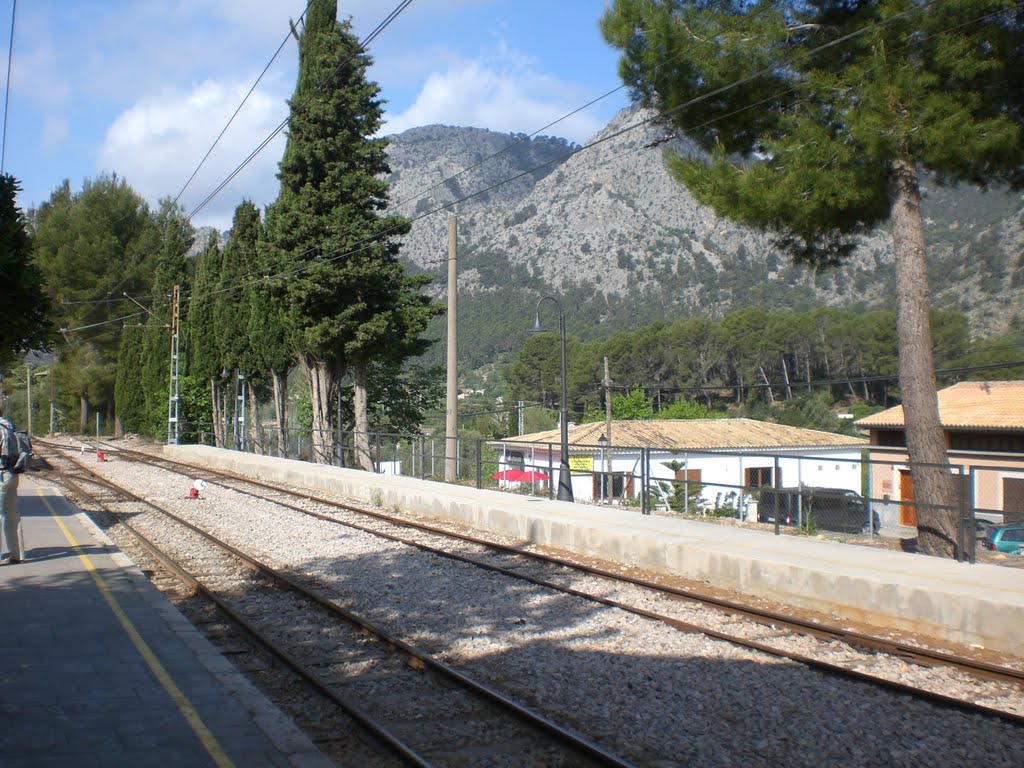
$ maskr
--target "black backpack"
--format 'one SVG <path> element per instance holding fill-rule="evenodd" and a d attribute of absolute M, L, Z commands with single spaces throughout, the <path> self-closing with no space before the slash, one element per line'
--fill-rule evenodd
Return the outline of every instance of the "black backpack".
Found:
<path fill-rule="evenodd" d="M 8 419 L 0 418 L 0 440 L 2 444 L 0 448 L 0 459 L 3 469 L 19 474 L 25 472 L 29 467 L 32 455 L 31 440 L 25 430 L 16 430 Z"/>

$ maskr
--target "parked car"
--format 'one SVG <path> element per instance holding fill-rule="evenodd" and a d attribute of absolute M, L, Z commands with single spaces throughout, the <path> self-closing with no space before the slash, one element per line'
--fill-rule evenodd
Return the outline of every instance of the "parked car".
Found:
<path fill-rule="evenodd" d="M 984 548 L 994 552 L 1000 552 L 1012 554 L 1021 554 L 1024 547 L 1024 522 L 1007 524 L 993 525 L 988 528 L 983 543 Z"/>
<path fill-rule="evenodd" d="M 817 529 L 848 533 L 867 533 L 867 506 L 865 498 L 854 491 L 847 489 L 805 487 L 801 488 L 764 488 L 759 491 L 758 504 L 758 518 L 760 522 L 774 523 L 777 513 L 781 525 L 811 525 Z M 872 512 L 873 532 L 878 533 L 880 525 L 878 514 Z"/>
<path fill-rule="evenodd" d="M 989 529 L 995 524 L 990 520 L 982 518 L 975 518 L 975 537 L 979 539 L 984 539 Z"/>

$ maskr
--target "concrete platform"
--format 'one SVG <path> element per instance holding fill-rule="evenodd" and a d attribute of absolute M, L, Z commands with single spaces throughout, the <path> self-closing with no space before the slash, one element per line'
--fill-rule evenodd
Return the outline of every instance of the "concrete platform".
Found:
<path fill-rule="evenodd" d="M 322 489 L 430 517 L 452 520 L 480 529 L 538 544 L 710 583 L 719 587 L 774 599 L 799 607 L 837 613 L 849 619 L 911 631 L 962 644 L 971 644 L 1024 656 L 1024 569 L 964 563 L 883 549 L 796 536 L 775 536 L 768 532 L 660 516 L 643 516 L 634 510 L 574 504 L 409 478 L 376 474 L 198 446 L 167 446 L 164 451 L 177 460 L 243 473 L 265 481 Z"/>
<path fill-rule="evenodd" d="M 29 472 L 20 481 L 19 494 L 26 562 L 0 565 L 0 764 L 6 768 L 132 766 L 136 768 L 263 766 L 327 768 L 333 764 L 208 643 L 82 512 L 65 500 L 56 489 L 37 482 Z"/>

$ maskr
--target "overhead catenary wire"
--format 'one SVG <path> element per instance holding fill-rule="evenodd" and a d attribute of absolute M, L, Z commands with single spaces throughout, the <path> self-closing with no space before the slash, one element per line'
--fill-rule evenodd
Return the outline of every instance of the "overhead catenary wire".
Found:
<path fill-rule="evenodd" d="M 174 199 L 172 205 L 177 205 L 180 199 L 212 153 L 246 103 L 284 48 L 291 36 L 292 33 L 290 29 L 269 61 L 246 94 L 227 122 Z M 298 18 L 298 22 L 301 23 L 313 0 L 309 0 L 305 8 Z"/>
<path fill-rule="evenodd" d="M 739 87 L 752 80 L 775 70 L 786 62 L 777 62 L 705 94 L 698 96 L 672 108 L 601 137 L 552 159 L 455 200 L 410 218 L 412 223 L 439 212 L 449 210 L 460 203 L 489 192 L 501 186 L 526 176 L 639 128 Z M 836 39 L 828 41 L 812 49 L 809 53 L 816 53 L 836 46 L 860 36 L 871 30 L 885 26 L 912 14 L 925 10 L 938 0 L 927 0 L 920 5 L 881 20 L 873 22 Z M 323 253 L 320 261 L 344 258 L 366 248 L 365 243 L 393 234 L 396 230 L 385 230 L 353 244 L 353 250 L 341 250 Z M 421 267 L 436 266 L 447 262 L 447 259 L 424 263 Z M 1006 11 L 997 11 L 980 16 L 976 21 L 1001 14 Z M 792 89 L 785 89 L 782 94 Z"/>
<path fill-rule="evenodd" d="M 656 121 L 669 114 L 680 111 L 739 86 L 780 66 L 783 62 L 771 65 L 707 94 L 703 94 L 660 114 L 645 118 L 557 157 L 471 193 L 410 218 L 412 223 L 449 209 L 461 203 L 540 170 Z M 919 6 L 862 27 L 834 40 L 830 40 L 812 49 L 812 53 L 835 46 L 918 11 L 924 10 L 938 0 L 928 0 Z M 201 295 L 206 296 L 242 289 L 261 279 L 287 276 L 300 273 L 309 267 L 308 263 L 298 262 L 272 274 L 254 273 L 238 277 L 238 284 L 218 288 Z M 317 261 L 321 263 L 349 257 L 370 247 L 374 243 L 394 230 L 385 230 L 358 241 L 347 248 L 321 254 Z M 741 108 L 728 115 L 722 115 L 690 128 L 704 127 L 717 121 L 763 104 L 793 90 L 789 88 Z M 366 40 L 371 40 L 412 1 L 407 0 L 392 12 Z M 984 14 L 971 21 L 956 25 L 957 28 L 1006 13 L 1001 10 Z M 253 158 L 276 134 L 274 133 L 249 155 Z M 418 265 L 424 268 L 446 263 L 445 259 Z M 640 147 L 628 150 L 623 155 L 646 148 Z M 283 121 L 279 129 L 287 125 L 290 117 Z M 224 184 L 240 172 L 240 167 Z M 317 249 L 313 248 L 299 256 L 305 255 Z"/>
<path fill-rule="evenodd" d="M 704 94 L 661 114 L 643 119 L 614 133 L 602 137 L 553 159 L 453 201 L 412 217 L 409 221 L 414 222 L 439 212 L 447 210 L 462 202 L 484 194 L 506 184 L 533 173 L 557 162 L 561 162 L 585 150 L 611 140 L 637 128 L 645 126 L 664 116 L 689 107 L 739 86 L 774 69 L 772 65 L 720 88 L 710 94 Z M 292 117 L 289 116 L 266 138 L 248 156 L 188 217 L 191 218 L 237 176 L 252 159 L 285 128 Z M 865 26 L 842 37 L 825 43 L 811 50 L 817 52 L 834 46 L 865 33 L 869 30 L 889 24 L 902 17 L 926 8 L 937 0 L 928 0 L 922 5 Z M 331 252 L 322 255 L 320 261 L 329 261 L 353 255 L 368 247 L 367 243 L 376 241 L 393 233 L 393 230 L 385 230 L 355 243 L 350 249 Z M 363 48 L 374 38 L 413 1 L 405 0 L 360 44 Z M 445 263 L 446 259 L 419 265 L 424 268 Z M 246 282 L 239 287 L 251 282 L 252 274 L 238 278 Z M 564 116 L 537 131 L 543 130 L 565 118 Z M 440 183 L 443 184 L 459 175 L 461 171 Z M 1001 12 L 986 14 L 983 18 L 1001 13 Z M 220 292 L 231 289 L 227 286 L 218 290 Z M 606 96 L 620 89 L 616 88 L 605 94 Z M 300 264 L 297 268 L 300 272 L 305 266 Z M 286 273 L 293 273 L 295 269 L 289 269 Z M 347 59 L 336 71 L 346 64 Z M 767 100 L 760 100 L 759 105 Z M 574 110 L 570 115 L 579 110 Z"/>
<path fill-rule="evenodd" d="M 286 44 L 291 34 L 291 28 L 288 34 L 230 119 L 202 160 L 176 197 L 173 204 L 175 205 L 207 159 L 260 81 Z M 186 217 L 189 221 L 200 208 L 205 206 L 237 176 L 287 125 L 291 118 L 289 116 L 254 150 L 248 156 L 202 203 L 200 207 Z M 359 45 L 362 49 L 371 42 L 411 4 L 413 0 L 404 0 L 389 13 Z M 113 286 L 108 290 L 105 298 L 93 300 L 94 304 L 102 304 L 111 300 L 111 294 L 123 285 L 131 265 L 125 265 Z M 311 3 L 310 0 L 299 19 L 303 18 Z M 353 59 L 350 58 L 340 65 L 336 72 Z M 107 322 L 113 323 L 118 321 L 114 319 Z M 97 327 L 98 323 L 87 327 Z"/>
<path fill-rule="evenodd" d="M 778 64 L 765 68 L 722 87 L 710 93 L 701 95 L 659 115 L 646 118 L 570 151 L 558 157 L 507 178 L 455 200 L 410 218 L 412 223 L 450 208 L 460 203 L 491 191 L 499 187 L 542 169 L 556 162 L 560 162 L 579 153 L 651 123 L 666 115 L 686 108 L 737 87 L 775 68 Z M 829 41 L 813 49 L 813 53 L 834 46 L 865 33 L 869 30 L 888 24 L 899 18 L 925 9 L 937 0 L 929 1 L 888 18 L 869 24 L 838 39 Z M 347 249 L 330 252 L 321 255 L 320 262 L 336 260 L 353 255 L 369 247 L 374 242 L 393 232 L 389 230 L 385 230 L 355 243 Z M 239 283 L 233 286 L 224 286 L 203 295 L 208 295 L 241 289 L 253 283 L 257 273 L 239 277 Z M 307 268 L 307 264 L 300 262 L 276 273 L 260 275 L 259 279 L 270 277 L 281 277 L 300 272 Z M 407 0 L 392 12 L 367 41 L 377 34 L 412 1 Z M 768 97 L 738 110 L 749 109 L 762 104 L 793 89 L 786 89 L 772 97 Z M 969 23 L 974 23 L 1006 12 L 1002 10 L 985 14 Z M 273 137 L 276 133 L 263 142 L 249 157 L 254 157 Z M 721 116 L 701 124 L 703 126 L 727 116 Z M 426 267 L 436 264 L 431 261 L 419 266 Z M 289 117 L 280 125 L 281 130 L 287 124 Z M 559 121 L 555 121 L 538 130 L 543 130 Z M 638 150 L 633 148 L 626 153 Z M 444 263 L 444 259 L 435 263 Z M 615 89 L 608 94 L 620 89 Z M 240 172 L 240 167 L 235 173 Z"/>
<path fill-rule="evenodd" d="M 188 220 L 192 219 L 214 199 L 286 128 L 291 121 L 296 109 L 302 109 L 304 105 L 300 104 L 289 113 L 268 136 L 264 138 L 236 168 L 186 216 Z M 361 52 L 411 4 L 414 0 L 404 0 L 393 9 L 383 21 L 359 43 L 360 51 L 342 61 L 327 80 L 322 80 L 315 85 L 314 91 L 322 89 L 346 66 L 364 53 Z"/>
<path fill-rule="evenodd" d="M 5 169 L 6 144 L 8 121 L 8 111 L 10 99 L 10 91 L 14 44 L 16 12 L 17 0 L 13 0 L 12 4 L 12 8 L 8 54 L 7 73 L 5 92 L 2 143 L 0 147 L 0 174 L 4 173 Z"/>

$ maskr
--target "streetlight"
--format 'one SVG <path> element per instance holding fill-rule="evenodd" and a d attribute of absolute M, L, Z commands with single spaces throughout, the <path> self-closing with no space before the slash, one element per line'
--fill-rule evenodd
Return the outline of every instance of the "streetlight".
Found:
<path fill-rule="evenodd" d="M 602 463 L 602 472 L 600 482 L 600 501 L 604 502 L 606 493 L 606 484 L 608 481 L 608 470 L 606 449 L 609 441 L 605 434 L 601 434 L 597 441 L 600 447 Z"/>
<path fill-rule="evenodd" d="M 574 502 L 568 456 L 567 382 L 566 377 L 566 342 L 565 319 L 560 303 L 551 296 L 545 296 L 538 301 L 536 309 L 535 322 L 531 332 L 536 333 L 546 331 L 540 324 L 539 311 L 541 304 L 545 301 L 552 301 L 558 310 L 559 320 L 561 370 L 560 434 L 561 442 L 560 450 L 561 454 L 557 499 L 561 501 Z"/>

